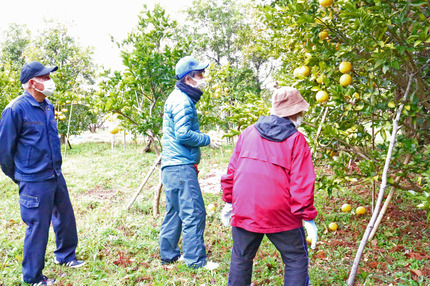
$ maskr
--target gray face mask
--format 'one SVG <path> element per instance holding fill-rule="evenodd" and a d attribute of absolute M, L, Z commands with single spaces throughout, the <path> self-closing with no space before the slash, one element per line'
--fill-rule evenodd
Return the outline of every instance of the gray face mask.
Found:
<path fill-rule="evenodd" d="M 43 85 L 44 86 L 44 90 L 38 90 L 36 87 L 35 89 L 43 94 L 48 97 L 52 95 L 54 92 L 56 87 L 54 81 L 51 79 L 48 80 L 43 82 L 42 82 L 35 80 L 37 82 Z"/>
<path fill-rule="evenodd" d="M 192 78 L 196 83 L 195 85 L 191 85 L 195 88 L 200 89 L 198 90 L 203 90 L 207 85 L 206 79 L 205 78 L 199 79 Z"/>

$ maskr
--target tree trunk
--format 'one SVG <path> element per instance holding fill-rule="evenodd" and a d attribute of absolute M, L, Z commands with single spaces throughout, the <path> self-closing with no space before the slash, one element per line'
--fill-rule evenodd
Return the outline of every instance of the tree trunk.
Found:
<path fill-rule="evenodd" d="M 375 225 L 369 237 L 369 240 L 372 240 L 376 233 L 376 231 L 381 221 L 384 216 L 389 205 L 393 196 L 395 190 L 394 186 L 393 188 L 392 186 L 388 196 L 387 197 L 375 223 Z M 410 161 L 412 157 L 412 154 L 408 154 L 404 162 L 404 165 L 407 165 Z M 397 183 L 399 183 L 401 178 L 400 176 L 395 179 L 396 184 Z"/>
<path fill-rule="evenodd" d="M 153 203 L 153 216 L 155 217 L 159 215 L 160 214 L 159 209 L 161 193 L 163 185 L 160 178 L 160 181 L 155 189 Z"/>

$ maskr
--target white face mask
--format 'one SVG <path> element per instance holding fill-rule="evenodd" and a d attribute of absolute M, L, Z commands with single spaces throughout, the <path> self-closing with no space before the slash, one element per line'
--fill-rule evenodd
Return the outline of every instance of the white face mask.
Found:
<path fill-rule="evenodd" d="M 205 78 L 199 79 L 192 78 L 196 83 L 195 85 L 191 85 L 195 88 L 200 89 L 198 90 L 203 90 L 207 85 L 206 79 Z"/>
<path fill-rule="evenodd" d="M 38 92 L 40 92 L 46 96 L 48 97 L 52 95 L 54 93 L 55 89 L 55 84 L 53 80 L 51 79 L 48 80 L 43 82 L 40 82 L 36 80 L 35 81 L 43 85 L 44 86 L 44 90 L 42 91 L 35 88 Z"/>
<path fill-rule="evenodd" d="M 296 118 L 296 120 L 291 120 L 295 126 L 296 128 L 296 129 L 300 127 L 303 121 L 303 117 L 300 115 L 299 114 Z"/>

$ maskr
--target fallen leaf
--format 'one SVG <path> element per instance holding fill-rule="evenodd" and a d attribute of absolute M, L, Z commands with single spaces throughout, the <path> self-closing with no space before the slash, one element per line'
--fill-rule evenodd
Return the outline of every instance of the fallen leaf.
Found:
<path fill-rule="evenodd" d="M 423 276 L 423 275 L 422 271 L 415 269 L 410 269 L 410 273 L 411 272 L 419 277 L 422 276 Z"/>

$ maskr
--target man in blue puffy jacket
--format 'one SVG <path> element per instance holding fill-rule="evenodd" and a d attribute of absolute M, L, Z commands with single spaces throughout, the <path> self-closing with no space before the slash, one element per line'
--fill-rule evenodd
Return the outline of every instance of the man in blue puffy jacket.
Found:
<path fill-rule="evenodd" d="M 23 94 L 10 102 L 3 112 L 0 121 L 0 164 L 4 173 L 19 185 L 19 201 L 22 219 L 27 225 L 24 246 L 22 268 L 24 281 L 33 285 L 47 285 L 56 281 L 47 277 L 42 274 L 51 221 L 53 226 L 56 237 L 55 263 L 71 267 L 80 267 L 86 263 L 76 259 L 75 251 L 78 242 L 74 212 L 70 200 L 65 180 L 61 171 L 62 160 L 56 119 L 54 113 L 54 106 L 47 98 L 55 92 L 55 84 L 50 77 L 50 73 L 56 71 L 58 67 L 47 68 L 38 62 L 31 62 L 24 65 L 21 71 L 20 80 L 25 90 Z"/>
<path fill-rule="evenodd" d="M 219 148 L 219 142 L 207 135 L 200 132 L 198 118 L 195 105 L 200 99 L 206 84 L 203 74 L 208 65 L 201 63 L 191 56 L 186 56 L 178 61 L 175 69 L 177 81 L 175 88 L 166 101 L 164 108 L 163 131 L 162 143 L 163 147 L 162 160 L 162 170 L 161 174 L 166 196 L 166 213 L 161 228 L 159 240 L 161 260 L 162 264 L 168 264 L 176 261 L 182 256 L 178 244 L 182 232 L 183 238 L 182 253 L 186 265 L 196 268 L 205 267 L 212 270 L 217 267 L 218 263 L 208 262 L 203 237 L 205 226 L 206 213 L 203 199 L 197 176 L 197 165 L 200 161 L 200 147 L 209 145 L 213 148 Z"/>

